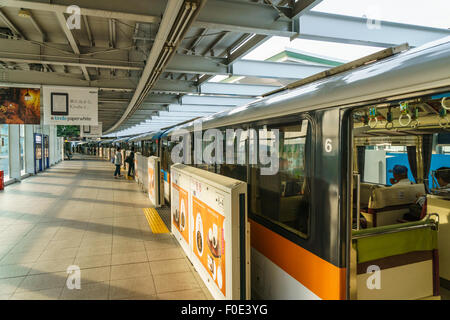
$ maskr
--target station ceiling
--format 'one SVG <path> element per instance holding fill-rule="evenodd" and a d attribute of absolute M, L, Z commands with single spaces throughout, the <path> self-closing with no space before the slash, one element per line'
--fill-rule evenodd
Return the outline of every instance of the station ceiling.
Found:
<path fill-rule="evenodd" d="M 450 35 L 449 30 L 386 22 L 378 29 L 368 26 L 367 19 L 310 11 L 322 0 L 259 0 L 145 0 L 51 0 L 0 0 L 0 82 L 5 83 L 99 87 L 99 119 L 106 133 L 130 134 L 156 130 L 193 118 L 206 115 L 249 102 L 262 94 L 273 90 L 285 84 L 325 70 L 330 66 L 301 63 L 242 60 L 243 56 L 272 36 L 279 36 L 375 46 L 382 48 L 408 42 L 411 47 Z M 237 76 L 249 79 L 244 83 L 208 82 L 215 75 Z M 79 28 L 70 29 L 66 21 L 75 18 L 79 18 Z M 76 17 L 67 10 L 72 5 L 78 6 L 80 15 Z"/>

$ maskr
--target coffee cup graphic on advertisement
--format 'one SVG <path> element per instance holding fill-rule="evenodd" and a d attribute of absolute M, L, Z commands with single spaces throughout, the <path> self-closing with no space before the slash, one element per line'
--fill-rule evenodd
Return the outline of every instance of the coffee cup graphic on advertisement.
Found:
<path fill-rule="evenodd" d="M 213 245 L 214 248 L 217 248 L 218 240 L 218 228 L 216 224 L 213 224 L 212 235 L 212 237 L 211 241 Z"/>

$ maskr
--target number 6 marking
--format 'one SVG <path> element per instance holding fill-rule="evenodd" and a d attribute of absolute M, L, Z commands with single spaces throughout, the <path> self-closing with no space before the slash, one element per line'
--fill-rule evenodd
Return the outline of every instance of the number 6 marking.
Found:
<path fill-rule="evenodd" d="M 332 140 L 330 139 L 326 139 L 325 142 L 325 151 L 328 153 L 332 151 Z"/>

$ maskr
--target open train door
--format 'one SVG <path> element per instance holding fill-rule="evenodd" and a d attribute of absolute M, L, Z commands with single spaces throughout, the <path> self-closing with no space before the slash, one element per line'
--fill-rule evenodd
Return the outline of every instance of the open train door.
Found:
<path fill-rule="evenodd" d="M 431 117 L 429 126 L 414 134 L 410 132 L 414 127 L 404 130 L 401 120 L 391 120 L 401 118 L 402 112 L 398 102 L 377 107 L 376 114 L 373 110 L 374 106 L 364 107 L 350 111 L 343 112 L 343 119 L 348 119 L 343 128 L 343 138 L 346 142 L 347 180 L 345 205 L 347 209 L 347 263 L 348 298 L 360 300 L 398 300 L 441 299 L 440 290 L 445 272 L 440 270 L 447 259 L 445 255 L 449 247 L 441 240 L 448 236 L 448 232 L 441 229 L 442 217 L 448 217 L 450 198 L 446 201 L 447 210 L 443 213 L 442 199 L 435 200 L 427 188 L 427 168 L 434 144 Z M 420 199 L 426 201 L 429 207 L 419 206 Z"/>

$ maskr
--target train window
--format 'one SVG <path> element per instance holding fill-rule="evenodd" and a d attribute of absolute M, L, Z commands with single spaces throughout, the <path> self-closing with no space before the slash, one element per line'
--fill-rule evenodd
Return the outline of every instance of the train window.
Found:
<path fill-rule="evenodd" d="M 449 93 L 441 95 L 420 97 L 397 102 L 375 105 L 357 109 L 353 112 L 354 152 L 354 171 L 359 173 L 362 182 L 390 186 L 399 183 L 424 184 L 427 192 L 434 187 L 433 182 L 433 171 L 442 168 L 450 167 L 450 159 L 445 148 L 450 142 L 447 138 L 450 125 L 447 112 L 450 108 L 445 98 Z"/>
<path fill-rule="evenodd" d="M 355 150 L 356 154 L 356 169 L 360 174 L 361 182 L 373 184 L 386 185 L 390 185 L 394 184 L 393 167 L 396 165 L 401 165 L 406 168 L 406 175 L 411 182 L 415 180 L 408 158 L 415 157 L 411 153 L 420 142 L 420 138 L 417 136 L 392 137 L 388 136 L 368 139 L 362 139 L 356 138 L 355 141 L 356 146 Z M 408 151 L 410 154 L 408 157 Z"/>
<path fill-rule="evenodd" d="M 148 150 L 149 146 L 148 145 L 148 141 L 142 141 L 142 147 L 143 145 L 142 152 L 145 157 L 148 157 L 149 156 L 149 152 Z"/>
<path fill-rule="evenodd" d="M 170 166 L 173 164 L 171 160 L 171 156 L 170 153 L 172 148 L 171 147 L 169 144 L 171 144 L 166 140 L 161 140 L 162 145 L 161 164 L 163 170 L 166 171 L 170 171 Z"/>
<path fill-rule="evenodd" d="M 429 194 L 450 197 L 450 162 L 450 154 L 445 150 L 450 143 L 450 136 L 448 130 L 450 126 L 447 112 L 450 108 L 445 99 L 450 93 L 446 93 L 442 95 L 425 96 L 359 108 L 353 111 L 353 172 L 357 173 L 354 182 L 360 180 L 361 184 L 353 183 L 353 201 L 352 208 L 354 228 L 367 228 L 395 224 L 405 221 L 414 221 L 422 219 L 426 213 L 427 206 L 423 205 L 428 201 Z M 375 219 L 375 212 L 384 210 L 391 207 L 386 219 L 377 214 Z M 446 177 L 438 181 L 435 176 Z"/>
<path fill-rule="evenodd" d="M 221 132 L 224 138 L 223 141 L 224 159 L 223 163 L 217 165 L 217 173 L 231 178 L 247 182 L 247 159 L 246 155 L 247 151 L 247 142 L 248 130 L 237 127 L 228 130 L 228 137 L 226 129 L 222 129 Z"/>
<path fill-rule="evenodd" d="M 157 154 L 157 147 L 156 140 L 150 140 L 150 156 L 156 156 Z"/>
<path fill-rule="evenodd" d="M 273 174 L 263 174 L 263 168 L 273 164 L 265 165 L 259 164 L 250 164 L 249 197 L 250 213 L 255 215 L 298 235 L 305 238 L 308 234 L 310 207 L 310 152 L 311 129 L 308 120 L 301 120 L 294 122 L 259 126 L 255 127 L 256 138 L 250 135 L 250 147 L 253 139 L 258 141 L 258 149 L 266 146 L 269 154 L 273 153 L 278 143 L 279 169 Z M 275 133 L 278 129 L 278 140 Z"/>
<path fill-rule="evenodd" d="M 215 148 L 209 153 L 210 157 L 209 162 L 204 156 L 207 151 L 205 151 L 211 143 L 215 143 L 215 136 L 212 136 L 205 138 L 205 131 L 203 131 L 202 136 L 203 138 L 201 143 L 202 147 L 201 153 L 202 159 L 201 163 L 197 163 L 198 161 L 195 157 L 195 144 L 194 139 L 195 139 L 193 134 L 191 134 L 191 139 L 192 143 L 191 144 L 192 147 L 191 152 L 191 159 L 194 166 L 200 169 L 209 171 L 215 173 L 217 172 L 216 169 L 219 165 L 216 164 L 215 157 Z"/>

